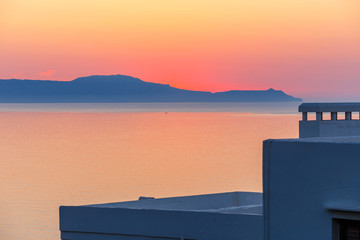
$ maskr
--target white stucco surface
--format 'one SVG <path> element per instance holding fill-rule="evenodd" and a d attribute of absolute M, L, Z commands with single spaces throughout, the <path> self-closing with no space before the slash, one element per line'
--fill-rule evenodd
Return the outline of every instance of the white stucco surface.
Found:
<path fill-rule="evenodd" d="M 192 211 L 214 212 L 233 213 L 251 212 L 253 210 L 252 214 L 262 214 L 261 210 L 262 206 L 262 193 L 236 192 L 230 192 L 228 193 L 211 194 L 180 197 L 176 197 L 153 199 L 139 200 L 135 201 L 111 203 L 90 205 L 86 205 L 89 207 L 110 208 L 146 209 L 169 210 Z"/>
<path fill-rule="evenodd" d="M 150 240 L 159 239 L 180 239 L 217 240 L 221 239 L 234 240 L 240 239 L 263 240 L 262 193 L 237 192 L 225 193 L 180 197 L 156 199 L 150 199 L 126 202 L 90 205 L 82 206 L 62 206 L 60 209 L 60 228 L 63 240 L 81 240 L 85 239 L 89 240 L 128 239 Z"/>
<path fill-rule="evenodd" d="M 360 103 L 356 102 L 350 102 L 346 103 L 304 103 L 299 106 L 299 112 L 347 112 L 360 111 Z"/>
<path fill-rule="evenodd" d="M 360 184 L 360 137 L 341 137 L 339 138 L 316 138 L 310 139 L 268 140 L 264 142 L 263 176 L 265 236 L 266 240 L 292 240 L 315 239 L 337 239 L 336 226 L 338 219 L 345 219 L 360 220 L 359 208 L 360 198 L 359 188 Z"/>

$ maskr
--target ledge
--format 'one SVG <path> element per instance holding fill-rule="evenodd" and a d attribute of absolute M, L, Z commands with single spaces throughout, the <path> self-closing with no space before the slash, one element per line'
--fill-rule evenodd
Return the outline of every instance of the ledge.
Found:
<path fill-rule="evenodd" d="M 299 106 L 299 112 L 353 112 L 360 111 L 360 103 L 359 103 L 353 102 L 355 103 L 304 103 Z"/>

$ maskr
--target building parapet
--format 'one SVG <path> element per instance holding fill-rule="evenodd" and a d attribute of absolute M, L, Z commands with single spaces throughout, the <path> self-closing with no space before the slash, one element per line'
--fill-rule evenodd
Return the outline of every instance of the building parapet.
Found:
<path fill-rule="evenodd" d="M 339 120 L 337 116 L 339 112 L 344 112 L 345 114 L 345 120 L 360 120 L 358 119 L 353 119 L 352 117 L 352 113 L 355 112 L 360 112 L 360 103 L 304 103 L 299 106 L 299 110 L 302 114 L 302 120 L 305 121 L 309 121 L 308 118 L 308 113 L 311 112 L 316 113 L 316 121 L 323 121 L 323 112 L 327 112 L 331 113 L 331 120 Z"/>
<path fill-rule="evenodd" d="M 216 240 L 224 239 L 229 240 L 245 239 L 250 240 L 263 240 L 263 230 L 262 193 L 242 192 L 232 192 L 228 193 L 210 194 L 203 195 L 180 197 L 140 200 L 136 201 L 80 206 L 60 206 L 60 220 L 61 240 L 108 240 L 112 239 L 121 240 Z"/>
<path fill-rule="evenodd" d="M 302 114 L 302 119 L 299 123 L 299 134 L 300 138 L 311 137 L 328 137 L 351 136 L 356 136 L 360 135 L 360 121 L 359 117 L 355 118 L 353 113 L 360 113 L 360 103 L 304 103 L 299 106 L 299 110 Z M 316 119 L 311 121 L 308 117 L 308 113 L 316 113 Z M 330 119 L 324 119 L 324 113 L 330 113 Z M 338 114 L 343 112 L 345 116 L 343 119 L 339 119 Z"/>

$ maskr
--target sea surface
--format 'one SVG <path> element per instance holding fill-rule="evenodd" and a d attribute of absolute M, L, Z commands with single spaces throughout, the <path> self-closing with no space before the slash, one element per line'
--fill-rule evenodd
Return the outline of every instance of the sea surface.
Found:
<path fill-rule="evenodd" d="M 299 114 L 297 114 L 297 103 L 163 103 L 121 104 L 0 104 L 0 240 L 60 240 L 58 226 L 58 209 L 60 205 L 76 205 L 135 200 L 140 196 L 164 197 L 236 191 L 262 191 L 262 140 L 272 138 L 297 138 Z"/>

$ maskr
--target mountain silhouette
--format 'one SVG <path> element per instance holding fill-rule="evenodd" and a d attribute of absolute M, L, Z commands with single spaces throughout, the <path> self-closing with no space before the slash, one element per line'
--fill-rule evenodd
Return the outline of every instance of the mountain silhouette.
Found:
<path fill-rule="evenodd" d="M 111 75 L 107 76 L 101 75 L 93 75 L 95 76 L 81 77 L 71 81 L 30 80 L 10 79 L 0 80 L 0 102 L 5 103 L 53 103 L 92 102 L 284 102 L 303 101 L 299 98 L 295 98 L 280 91 L 272 89 L 267 90 L 253 91 L 234 90 L 230 91 L 213 93 L 209 92 L 185 90 L 172 87 L 168 85 L 148 82 L 143 81 L 137 78 L 123 75 Z"/>

